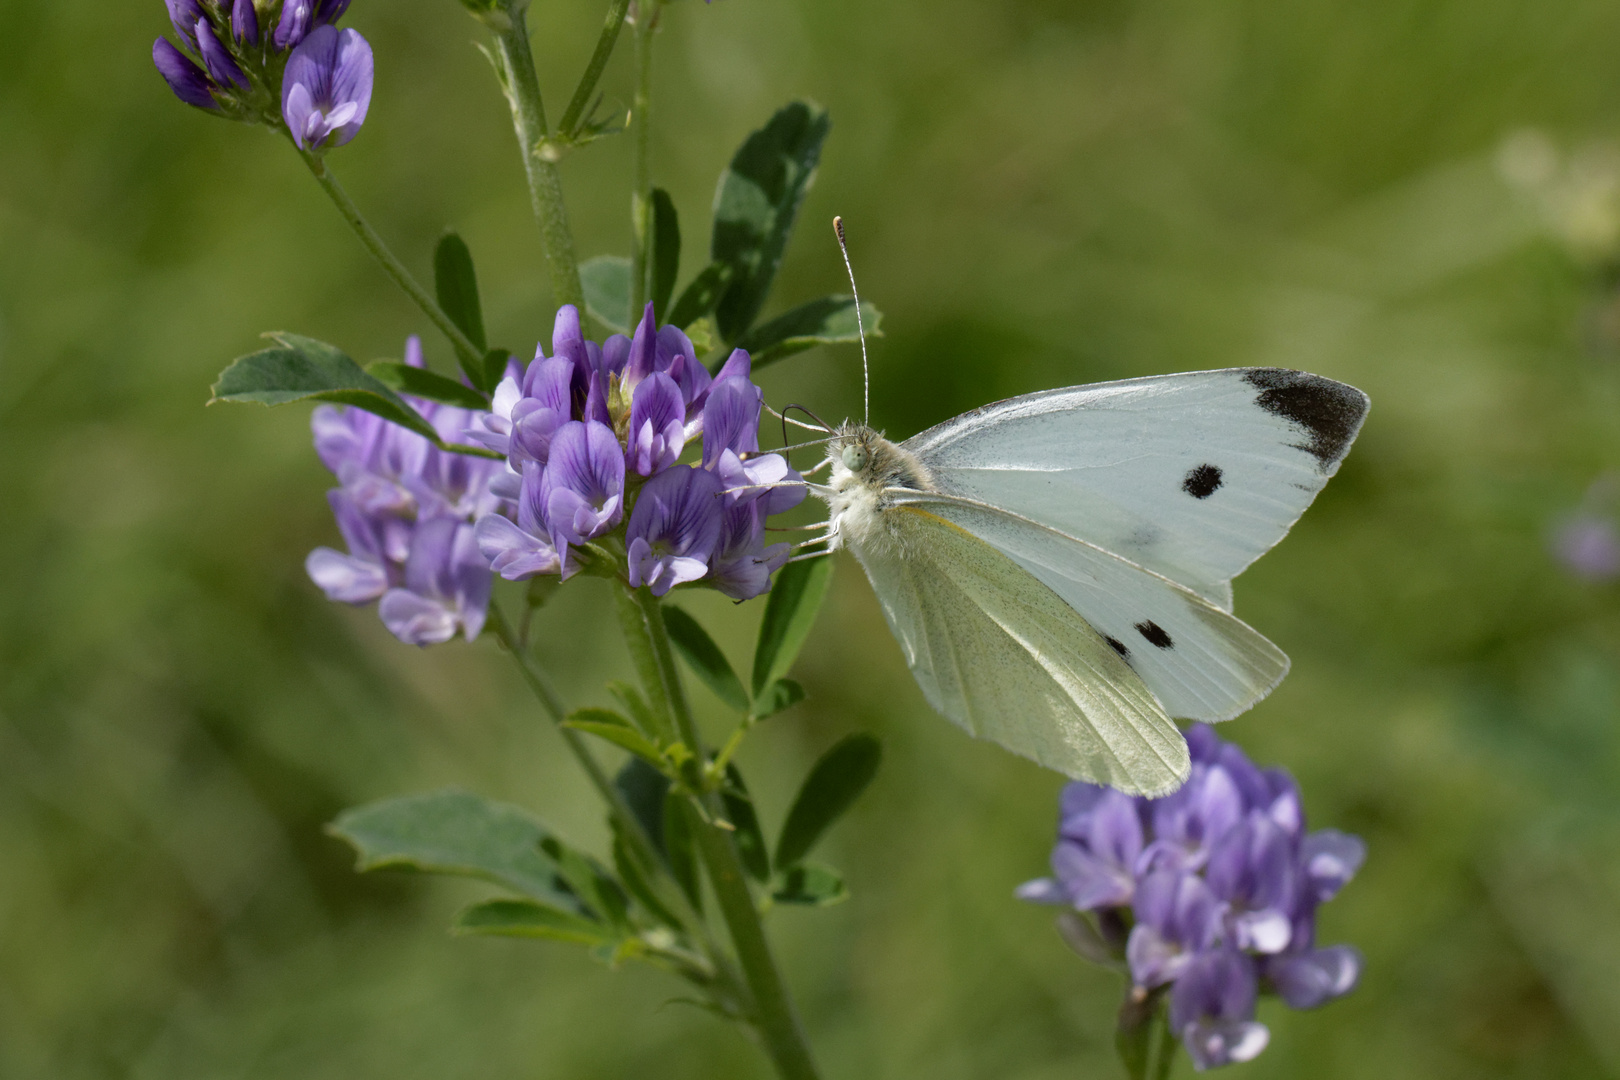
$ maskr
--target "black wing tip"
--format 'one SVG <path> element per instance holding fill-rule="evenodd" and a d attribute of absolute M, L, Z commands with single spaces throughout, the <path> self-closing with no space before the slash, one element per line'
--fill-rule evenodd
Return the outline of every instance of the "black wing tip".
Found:
<path fill-rule="evenodd" d="M 1252 368 L 1245 371 L 1244 380 L 1259 391 L 1255 403 L 1264 410 L 1299 426 L 1309 433 L 1310 441 L 1299 447 L 1316 457 L 1322 471 L 1329 472 L 1344 458 L 1360 429 L 1370 407 L 1370 398 L 1359 389 L 1337 381 L 1305 372 L 1281 368 Z"/>

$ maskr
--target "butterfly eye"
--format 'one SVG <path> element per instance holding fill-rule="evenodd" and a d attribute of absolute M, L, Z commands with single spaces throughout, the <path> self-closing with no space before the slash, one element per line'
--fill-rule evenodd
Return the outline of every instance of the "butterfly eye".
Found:
<path fill-rule="evenodd" d="M 858 445 L 849 445 L 844 448 L 841 455 L 844 466 L 852 472 L 859 472 L 863 470 L 867 461 L 866 451 Z"/>

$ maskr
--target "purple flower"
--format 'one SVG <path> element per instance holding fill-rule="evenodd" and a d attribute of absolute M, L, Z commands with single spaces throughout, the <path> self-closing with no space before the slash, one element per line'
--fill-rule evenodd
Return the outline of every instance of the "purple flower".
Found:
<path fill-rule="evenodd" d="M 477 519 L 476 534 L 480 550 L 490 562 L 491 569 L 509 580 L 516 580 L 542 573 L 561 573 L 561 556 L 553 545 L 545 525 L 541 501 L 544 466 L 531 462 L 524 469 L 519 497 L 516 523 L 497 513 L 489 513 Z"/>
<path fill-rule="evenodd" d="M 196 48 L 195 29 L 197 21 L 204 16 L 198 0 L 165 0 L 167 10 L 172 24 L 177 34 L 189 47 Z"/>
<path fill-rule="evenodd" d="M 1321 949 L 1305 949 L 1269 958 L 1265 961 L 1265 973 L 1279 996 L 1293 1009 L 1315 1008 L 1350 992 L 1357 984 L 1363 964 L 1361 954 L 1353 946 L 1339 945 Z"/>
<path fill-rule="evenodd" d="M 1365 859 L 1365 843 L 1359 837 L 1326 828 L 1306 836 L 1300 848 L 1299 859 L 1310 903 L 1319 903 L 1329 900 L 1352 879 Z"/>
<path fill-rule="evenodd" d="M 1214 894 L 1230 906 L 1226 917 L 1229 938 L 1236 947 L 1263 954 L 1281 953 L 1290 943 L 1292 913 L 1295 909 L 1298 886 L 1297 863 L 1291 837 L 1269 818 L 1257 811 L 1251 811 L 1243 821 L 1226 832 L 1210 851 L 1206 877 Z"/>
<path fill-rule="evenodd" d="M 1217 949 L 1194 958 L 1170 991 L 1169 1024 L 1186 1046 L 1197 1071 L 1251 1060 L 1263 1051 L 1269 1040 L 1269 1030 L 1254 1019 L 1257 994 L 1257 983 L 1253 960 L 1231 949 Z"/>
<path fill-rule="evenodd" d="M 565 577 L 569 571 L 567 553 L 568 545 L 580 545 L 612 528 L 622 517 L 625 473 L 625 456 L 611 428 L 594 421 L 572 421 L 560 427 L 552 439 L 539 495 L 547 530 L 562 558 Z"/>
<path fill-rule="evenodd" d="M 1219 764 L 1194 764 L 1188 781 L 1173 794 L 1152 802 L 1152 822 L 1155 839 L 1144 856 L 1145 863 L 1171 868 L 1199 869 L 1206 860 L 1210 847 L 1242 818 L 1245 808 L 1242 796 L 1230 773 Z"/>
<path fill-rule="evenodd" d="M 509 410 L 511 439 L 508 450 L 515 465 L 529 460 L 543 464 L 548 460 L 552 436 L 571 419 L 571 388 L 574 370 L 572 362 L 562 358 L 546 360 L 537 357 L 536 362 L 530 365 L 524 377 L 522 394 Z"/>
<path fill-rule="evenodd" d="M 790 543 L 764 546 L 764 509 L 760 501 L 732 506 L 725 511 L 720 540 L 711 561 L 710 581 L 718 591 L 737 601 L 750 599 L 768 590 L 771 576 L 786 562 L 792 551 Z"/>
<path fill-rule="evenodd" d="M 373 58 L 370 46 L 359 33 L 349 28 L 341 31 L 330 25 L 323 25 L 308 33 L 293 51 L 285 70 L 282 99 L 282 115 L 298 147 L 310 151 L 345 144 L 357 134 L 366 118 L 373 86 Z M 299 4 L 306 7 L 311 0 L 288 0 L 288 10 Z M 285 12 L 281 24 L 288 23 Z"/>
<path fill-rule="evenodd" d="M 1027 883 L 1018 894 L 1023 898 L 1071 905 L 1080 910 L 1130 905 L 1136 889 L 1136 866 L 1144 847 L 1144 830 L 1135 800 L 1116 791 L 1076 781 L 1064 787 L 1060 839 L 1051 857 L 1054 880 Z"/>
<path fill-rule="evenodd" d="M 1193 955 L 1210 947 L 1219 937 L 1224 906 L 1199 876 L 1172 870 L 1158 870 L 1143 877 L 1136 887 L 1133 907 L 1137 920 L 1127 943 L 1126 954 L 1135 985 L 1151 987 L 1176 980 L 1193 960 Z"/>
<path fill-rule="evenodd" d="M 675 466 L 650 478 L 640 491 L 627 528 L 629 583 L 634 587 L 647 586 L 660 597 L 675 585 L 698 580 L 708 573 L 708 562 L 720 537 L 723 515 L 720 481 L 711 472 L 686 466 Z"/>
<path fill-rule="evenodd" d="M 1071 783 L 1062 790 L 1058 840 L 1052 854 L 1053 877 L 1028 882 L 1017 890 L 1019 898 L 1091 912 L 1087 918 L 1067 910 L 1059 921 L 1079 953 L 1117 967 L 1121 949 L 1134 983 L 1132 1001 L 1156 1008 L 1145 992 L 1168 985 L 1170 1024 L 1200 1070 L 1252 1058 L 1265 1047 L 1269 1033 L 1254 1018 L 1255 999 L 1262 988 L 1295 1008 L 1314 1008 L 1355 988 L 1363 959 L 1351 946 L 1315 947 L 1316 911 L 1354 876 L 1366 856 L 1361 839 L 1330 829 L 1306 834 L 1303 802 L 1294 779 L 1281 769 L 1258 769 L 1237 746 L 1220 740 L 1209 726 L 1198 724 L 1185 733 L 1193 765 L 1190 779 L 1178 792 L 1156 799 L 1133 798 L 1092 784 Z"/>
<path fill-rule="evenodd" d="M 294 48 L 302 42 L 310 31 L 313 20 L 315 0 L 284 0 L 284 4 L 278 24 L 272 38 L 273 43 L 278 50 Z"/>
<path fill-rule="evenodd" d="M 379 604 L 379 614 L 387 628 L 403 642 L 424 646 L 446 642 L 461 629 L 469 642 L 478 636 L 486 617 L 491 585 L 489 568 L 479 551 L 472 525 L 443 516 L 418 524 L 404 568 L 403 587 L 388 590 Z"/>
<path fill-rule="evenodd" d="M 154 64 L 177 97 L 186 104 L 205 109 L 215 109 L 219 107 L 212 95 L 212 85 L 206 73 L 167 39 L 159 38 L 154 42 L 152 56 Z"/>
<path fill-rule="evenodd" d="M 1620 576 L 1620 536 L 1613 521 L 1606 517 L 1587 514 L 1571 519 L 1557 528 L 1552 541 L 1552 548 L 1555 555 L 1574 576 L 1588 582 L 1605 582 Z"/>
<path fill-rule="evenodd" d="M 245 90 L 250 86 L 247 78 L 225 47 L 219 40 L 207 19 L 199 18 L 195 25 L 195 37 L 208 74 L 215 84 L 223 88 L 228 84 Z"/>
<path fill-rule="evenodd" d="M 363 513 L 348 492 L 340 488 L 328 492 L 328 500 L 349 551 L 347 555 L 326 547 L 316 548 L 306 559 L 306 571 L 313 582 L 333 601 L 354 604 L 365 604 L 380 597 L 390 586 L 388 547 L 385 523 Z"/>
<path fill-rule="evenodd" d="M 260 39 L 260 26 L 257 12 L 253 0 L 235 0 L 231 14 L 231 23 L 232 35 L 237 43 L 247 45 L 256 45 Z"/>
<path fill-rule="evenodd" d="M 633 467 L 642 476 L 650 476 L 674 464 L 679 457 L 684 444 L 684 422 L 685 410 L 679 387 L 667 374 L 655 372 L 636 386 L 633 394 L 629 425 L 627 450 Z"/>

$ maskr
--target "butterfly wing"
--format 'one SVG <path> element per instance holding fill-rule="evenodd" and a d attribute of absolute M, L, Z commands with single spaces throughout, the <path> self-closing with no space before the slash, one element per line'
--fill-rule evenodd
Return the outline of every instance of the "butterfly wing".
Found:
<path fill-rule="evenodd" d="M 1013 560 L 969 532 L 922 507 L 900 506 L 885 510 L 886 537 L 881 542 L 849 545 L 865 568 L 891 629 L 927 699 L 941 714 L 971 732 L 1068 775 L 1147 795 L 1163 794 L 1180 785 L 1191 768 L 1184 738 L 1139 677 L 1072 607 Z"/>
<path fill-rule="evenodd" d="M 901 444 L 927 466 L 939 491 L 993 505 L 1075 537 L 1079 537 L 1193 589 L 1227 611 L 1231 608 L 1230 580 L 1281 539 L 1337 469 L 1367 414 L 1368 398 L 1352 386 L 1285 368 L 1242 368 L 1142 378 L 1038 393 L 991 404 L 930 429 Z"/>
<path fill-rule="evenodd" d="M 1288 670 L 1288 657 L 1261 634 L 1194 591 L 1105 550 L 1035 522 L 978 502 L 893 488 L 887 493 L 900 507 L 911 506 L 936 515 L 989 544 L 1056 594 L 1137 674 L 1171 717 L 1214 722 L 1229 719 L 1249 709 L 1279 683 Z"/>

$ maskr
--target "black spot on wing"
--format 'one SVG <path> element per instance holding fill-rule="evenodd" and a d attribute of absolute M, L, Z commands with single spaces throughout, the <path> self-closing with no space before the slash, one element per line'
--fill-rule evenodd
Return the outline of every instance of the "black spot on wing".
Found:
<path fill-rule="evenodd" d="M 1208 498 L 1222 485 L 1223 472 L 1219 467 L 1207 463 L 1198 466 L 1189 472 L 1183 481 L 1182 487 L 1187 493 L 1200 500 Z"/>
<path fill-rule="evenodd" d="M 1134 624 L 1136 630 L 1151 644 L 1160 649 L 1167 649 L 1173 646 L 1172 638 L 1166 631 L 1150 620 Z"/>
<path fill-rule="evenodd" d="M 1294 423 L 1309 432 L 1311 441 L 1298 447 L 1317 457 L 1320 468 L 1326 470 L 1343 458 L 1360 427 L 1369 405 L 1366 395 L 1350 386 L 1312 374 L 1282 368 L 1255 368 L 1246 373 L 1245 380 L 1260 391 L 1255 402 L 1266 411 Z"/>
<path fill-rule="evenodd" d="M 1129 660 L 1129 651 L 1123 643 L 1111 636 L 1104 635 L 1106 643 L 1123 659 Z"/>

